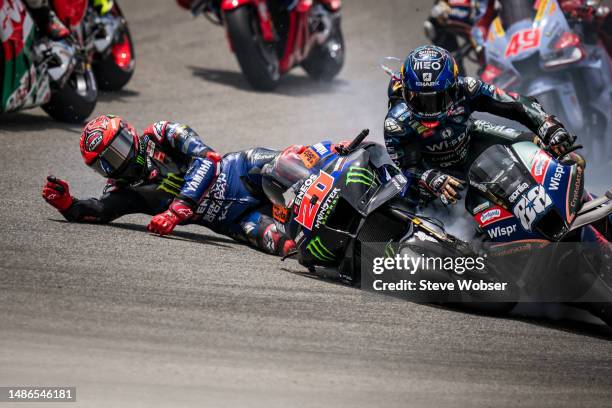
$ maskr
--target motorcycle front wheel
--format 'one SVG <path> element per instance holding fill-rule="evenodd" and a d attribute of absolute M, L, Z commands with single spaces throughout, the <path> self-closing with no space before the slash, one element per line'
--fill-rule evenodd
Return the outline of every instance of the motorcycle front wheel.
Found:
<path fill-rule="evenodd" d="M 230 40 L 243 74 L 248 82 L 254 89 L 262 91 L 271 91 L 275 89 L 280 79 L 279 60 L 276 49 L 276 44 L 265 42 L 260 32 L 258 21 L 253 9 L 248 6 L 240 7 L 225 14 L 225 19 Z"/>
<path fill-rule="evenodd" d="M 70 123 L 82 123 L 93 111 L 96 105 L 98 93 L 97 89 L 96 80 L 92 71 L 88 69 L 83 72 L 74 72 L 61 89 L 53 91 L 50 101 L 42 106 L 43 110 L 53 118 L 59 121 Z"/>
<path fill-rule="evenodd" d="M 325 43 L 315 46 L 311 51 L 307 59 L 302 62 L 302 66 L 307 73 L 311 78 L 323 81 L 330 81 L 339 74 L 344 64 L 345 56 L 345 45 L 340 23 L 340 17 L 337 17 L 334 21 L 332 30 L 329 37 Z"/>

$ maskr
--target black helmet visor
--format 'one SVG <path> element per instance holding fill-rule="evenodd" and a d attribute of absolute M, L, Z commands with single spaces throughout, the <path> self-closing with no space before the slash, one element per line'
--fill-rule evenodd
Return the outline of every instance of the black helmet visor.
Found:
<path fill-rule="evenodd" d="M 405 100 L 409 107 L 415 112 L 423 116 L 437 116 L 447 111 L 452 105 L 454 103 L 456 87 L 452 86 L 443 91 L 435 92 L 419 92 L 405 91 Z"/>
<path fill-rule="evenodd" d="M 134 135 L 125 128 L 122 128 L 117 134 L 110 144 L 98 157 L 91 165 L 94 170 L 103 176 L 113 178 L 120 175 L 120 170 L 133 160 L 136 154 L 136 148 L 134 142 Z"/>

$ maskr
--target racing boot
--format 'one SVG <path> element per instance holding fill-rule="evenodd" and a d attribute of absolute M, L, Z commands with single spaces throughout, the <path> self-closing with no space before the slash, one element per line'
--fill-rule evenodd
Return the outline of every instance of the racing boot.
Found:
<path fill-rule="evenodd" d="M 48 21 L 45 27 L 45 32 L 51 39 L 56 40 L 60 40 L 65 38 L 69 36 L 71 31 L 66 27 L 52 10 L 49 10 Z"/>
<path fill-rule="evenodd" d="M 35 7 L 29 6 L 32 16 L 40 30 L 52 40 L 56 41 L 64 39 L 70 35 L 70 31 L 62 22 L 51 8 L 45 4 Z"/>

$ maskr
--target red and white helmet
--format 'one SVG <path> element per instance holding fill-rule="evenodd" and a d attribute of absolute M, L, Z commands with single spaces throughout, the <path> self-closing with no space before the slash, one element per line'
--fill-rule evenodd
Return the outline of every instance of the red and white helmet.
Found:
<path fill-rule="evenodd" d="M 134 128 L 120 117 L 111 115 L 101 115 L 87 124 L 82 133 L 80 141 L 80 148 L 82 156 L 86 164 L 104 177 L 111 178 L 133 178 L 142 174 L 143 163 L 137 163 L 137 158 L 140 148 L 140 141 Z"/>

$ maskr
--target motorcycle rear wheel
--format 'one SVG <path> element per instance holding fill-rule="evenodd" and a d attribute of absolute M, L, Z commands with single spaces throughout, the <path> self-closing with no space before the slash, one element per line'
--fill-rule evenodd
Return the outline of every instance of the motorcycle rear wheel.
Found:
<path fill-rule="evenodd" d="M 311 51 L 307 59 L 302 62 L 302 66 L 309 76 L 314 79 L 324 81 L 330 81 L 338 75 L 344 65 L 345 55 L 345 45 L 340 23 L 340 18 L 336 17 L 330 36 L 326 42 L 321 45 L 315 46 Z"/>
<path fill-rule="evenodd" d="M 125 30 L 122 34 L 120 40 L 112 45 L 111 52 L 98 61 L 93 64 L 94 72 L 100 89 L 106 91 L 119 91 L 129 82 L 134 72 L 135 67 L 134 48 L 129 28 L 125 25 Z"/>
<path fill-rule="evenodd" d="M 73 73 L 62 89 L 53 91 L 50 101 L 42 106 L 43 110 L 53 118 L 59 121 L 70 123 L 81 123 L 88 118 L 95 108 L 98 94 L 96 80 L 92 71 L 89 69 L 82 73 Z"/>
<path fill-rule="evenodd" d="M 263 40 L 254 11 L 250 6 L 240 7 L 225 14 L 226 23 L 229 37 L 243 74 L 248 82 L 254 89 L 262 91 L 271 91 L 275 89 L 280 79 L 279 62 L 275 44 L 267 43 Z"/>

